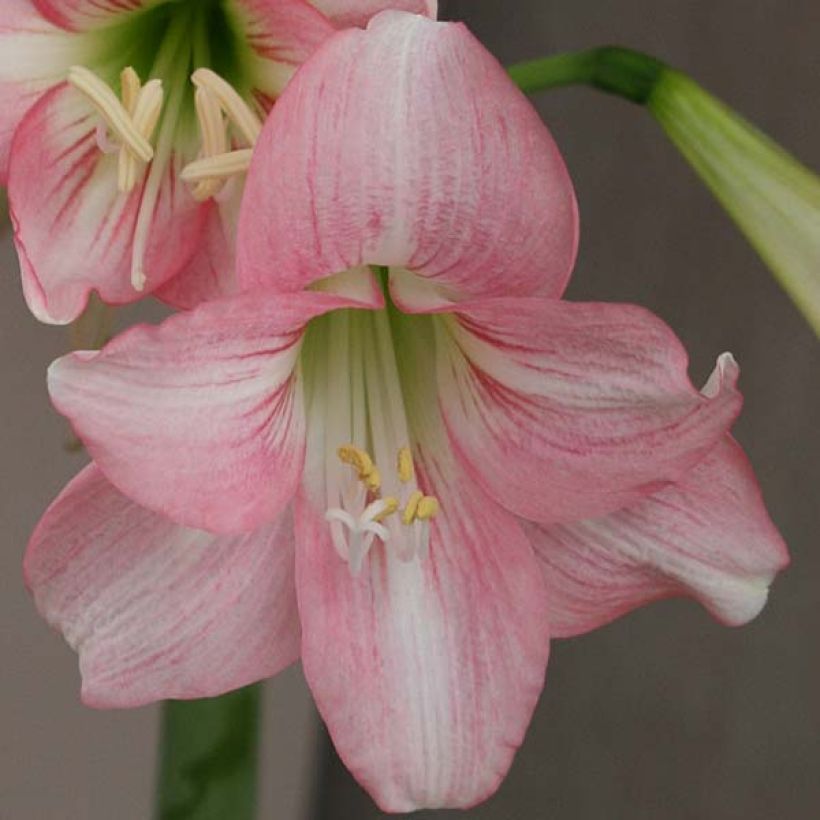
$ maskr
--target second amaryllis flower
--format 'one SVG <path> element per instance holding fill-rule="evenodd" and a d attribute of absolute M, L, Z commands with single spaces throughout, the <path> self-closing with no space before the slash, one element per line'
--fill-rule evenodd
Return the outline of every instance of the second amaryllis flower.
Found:
<path fill-rule="evenodd" d="M 499 66 L 462 27 L 386 12 L 364 30 L 337 34 L 302 68 L 279 101 L 258 143 L 240 222 L 240 279 L 248 293 L 207 304 L 154 328 L 134 328 L 97 353 L 80 353 L 58 360 L 49 374 L 53 401 L 71 420 L 96 462 L 60 498 L 38 527 L 27 555 L 27 576 L 39 607 L 80 651 L 86 699 L 98 705 L 128 706 L 159 698 L 209 695 L 272 673 L 299 654 L 311 689 L 341 756 L 382 807 L 394 811 L 475 804 L 497 788 L 526 729 L 544 679 L 550 635 L 579 633 L 659 595 L 692 592 L 725 622 L 741 623 L 758 613 L 784 554 L 743 456 L 726 434 L 740 407 L 736 363 L 724 354 L 702 393 L 688 381 L 686 353 L 667 326 L 639 307 L 561 302 L 578 241 L 575 200 L 565 167 L 545 127 Z"/>
<path fill-rule="evenodd" d="M 125 2 L 85 0 L 6 0 L 0 21 L 0 183 L 7 182 L 26 299 L 37 318 L 63 324 L 77 318 L 93 289 L 108 303 L 126 303 L 165 286 L 161 296 L 179 307 L 233 289 L 235 225 L 246 167 L 264 116 L 296 67 L 340 26 L 365 24 L 370 15 L 390 7 L 435 14 L 435 0 L 320 0 L 129 0 Z"/>

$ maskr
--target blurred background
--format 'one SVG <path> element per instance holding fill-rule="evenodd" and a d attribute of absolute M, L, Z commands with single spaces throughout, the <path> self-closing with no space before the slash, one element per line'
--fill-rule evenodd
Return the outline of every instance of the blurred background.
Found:
<path fill-rule="evenodd" d="M 554 643 L 546 687 L 525 744 L 497 796 L 467 815 L 482 820 L 650 820 L 758 820 L 815 818 L 820 804 L 820 553 L 819 547 L 820 345 L 785 295 L 645 112 L 617 99 L 583 89 L 565 89 L 544 95 L 535 101 L 561 147 L 576 185 L 582 216 L 581 251 L 569 298 L 640 302 L 674 327 L 690 352 L 692 381 L 702 383 L 720 352 L 730 349 L 741 363 L 745 410 L 734 432 L 752 458 L 769 507 L 792 551 L 793 565 L 775 584 L 767 609 L 754 624 L 736 631 L 718 626 L 691 601 L 658 603 L 585 637 Z M 81 707 L 75 655 L 38 619 L 21 582 L 20 562 L 28 534 L 47 504 L 84 461 L 66 452 L 67 429 L 48 405 L 44 377 L 46 365 L 66 349 L 65 331 L 37 325 L 23 306 L 15 258 L 6 232 L 0 240 L 0 465 L 0 563 L 0 819 L 9 820 L 139 820 L 150 817 L 158 709 L 100 713 Z M 754 121 L 814 169 L 820 169 L 820 52 L 817 48 L 820 9 L 815 0 L 515 0 L 444 0 L 443 15 L 464 21 L 504 63 L 608 42 L 646 50 L 683 69 Z M 259 817 L 280 820 L 366 820 L 382 816 L 339 764 L 315 715 L 298 667 L 267 685 Z M 122 323 L 161 315 L 151 306 L 127 313 Z M 449 818 L 450 812 L 427 812 L 418 818 Z"/>

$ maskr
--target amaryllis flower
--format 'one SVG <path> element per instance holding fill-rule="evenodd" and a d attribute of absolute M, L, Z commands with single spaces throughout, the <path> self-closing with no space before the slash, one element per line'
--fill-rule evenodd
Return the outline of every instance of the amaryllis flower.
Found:
<path fill-rule="evenodd" d="M 39 320 L 56 323 L 70 322 L 81 312 L 92 289 L 108 303 L 127 303 L 179 276 L 161 295 L 182 307 L 232 289 L 234 234 L 244 172 L 264 115 L 297 66 L 338 27 L 365 24 L 369 16 L 388 6 L 435 14 L 436 0 L 31 0 L 5 0 L 0 21 L 0 184 L 7 184 L 26 301 Z"/>
<path fill-rule="evenodd" d="M 655 597 L 692 593 L 726 623 L 742 623 L 757 614 L 786 555 L 743 455 L 726 433 L 740 408 L 736 363 L 725 353 L 702 392 L 690 385 L 685 352 L 669 328 L 640 307 L 560 301 L 576 251 L 576 205 L 565 167 L 545 127 L 499 66 L 461 26 L 387 12 L 361 30 L 336 34 L 299 72 L 275 107 L 257 145 L 240 220 L 240 275 L 246 294 L 206 303 L 161 325 L 131 329 L 102 350 L 64 356 L 50 370 L 50 392 L 96 460 L 54 503 L 33 536 L 26 559 L 27 579 L 40 609 L 80 653 L 84 699 L 95 706 L 132 706 L 159 698 L 208 696 L 274 673 L 299 655 L 316 702 L 348 767 L 386 811 L 473 805 L 496 789 L 520 744 L 544 681 L 550 636 L 580 633 Z"/>

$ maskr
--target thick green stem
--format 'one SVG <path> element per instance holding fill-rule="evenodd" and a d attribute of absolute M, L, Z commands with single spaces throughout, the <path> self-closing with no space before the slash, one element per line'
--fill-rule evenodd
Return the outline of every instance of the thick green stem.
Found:
<path fill-rule="evenodd" d="M 253 820 L 255 813 L 261 688 L 257 684 L 216 698 L 192 701 L 169 701 L 164 704 L 155 820 Z"/>
<path fill-rule="evenodd" d="M 515 65 L 508 69 L 511 77 L 524 92 L 530 94 L 561 86 L 580 84 L 589 85 L 640 104 L 646 104 L 656 83 L 666 67 L 663 63 L 648 55 L 625 48 L 607 46 L 583 51 L 562 53 L 550 57 Z"/>

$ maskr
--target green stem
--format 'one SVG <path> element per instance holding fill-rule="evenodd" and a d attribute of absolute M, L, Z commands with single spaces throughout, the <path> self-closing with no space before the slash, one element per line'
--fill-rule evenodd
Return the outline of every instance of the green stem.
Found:
<path fill-rule="evenodd" d="M 155 820 L 253 820 L 255 814 L 261 686 L 255 685 L 216 698 L 191 701 L 167 701 L 163 708 L 161 746 Z"/>
<path fill-rule="evenodd" d="M 508 69 L 510 76 L 525 93 L 531 94 L 562 86 L 579 84 L 588 85 L 640 104 L 647 102 L 657 81 L 666 68 L 662 62 L 648 55 L 629 49 L 608 46 L 583 51 L 562 53 L 550 57 L 514 65 Z"/>

